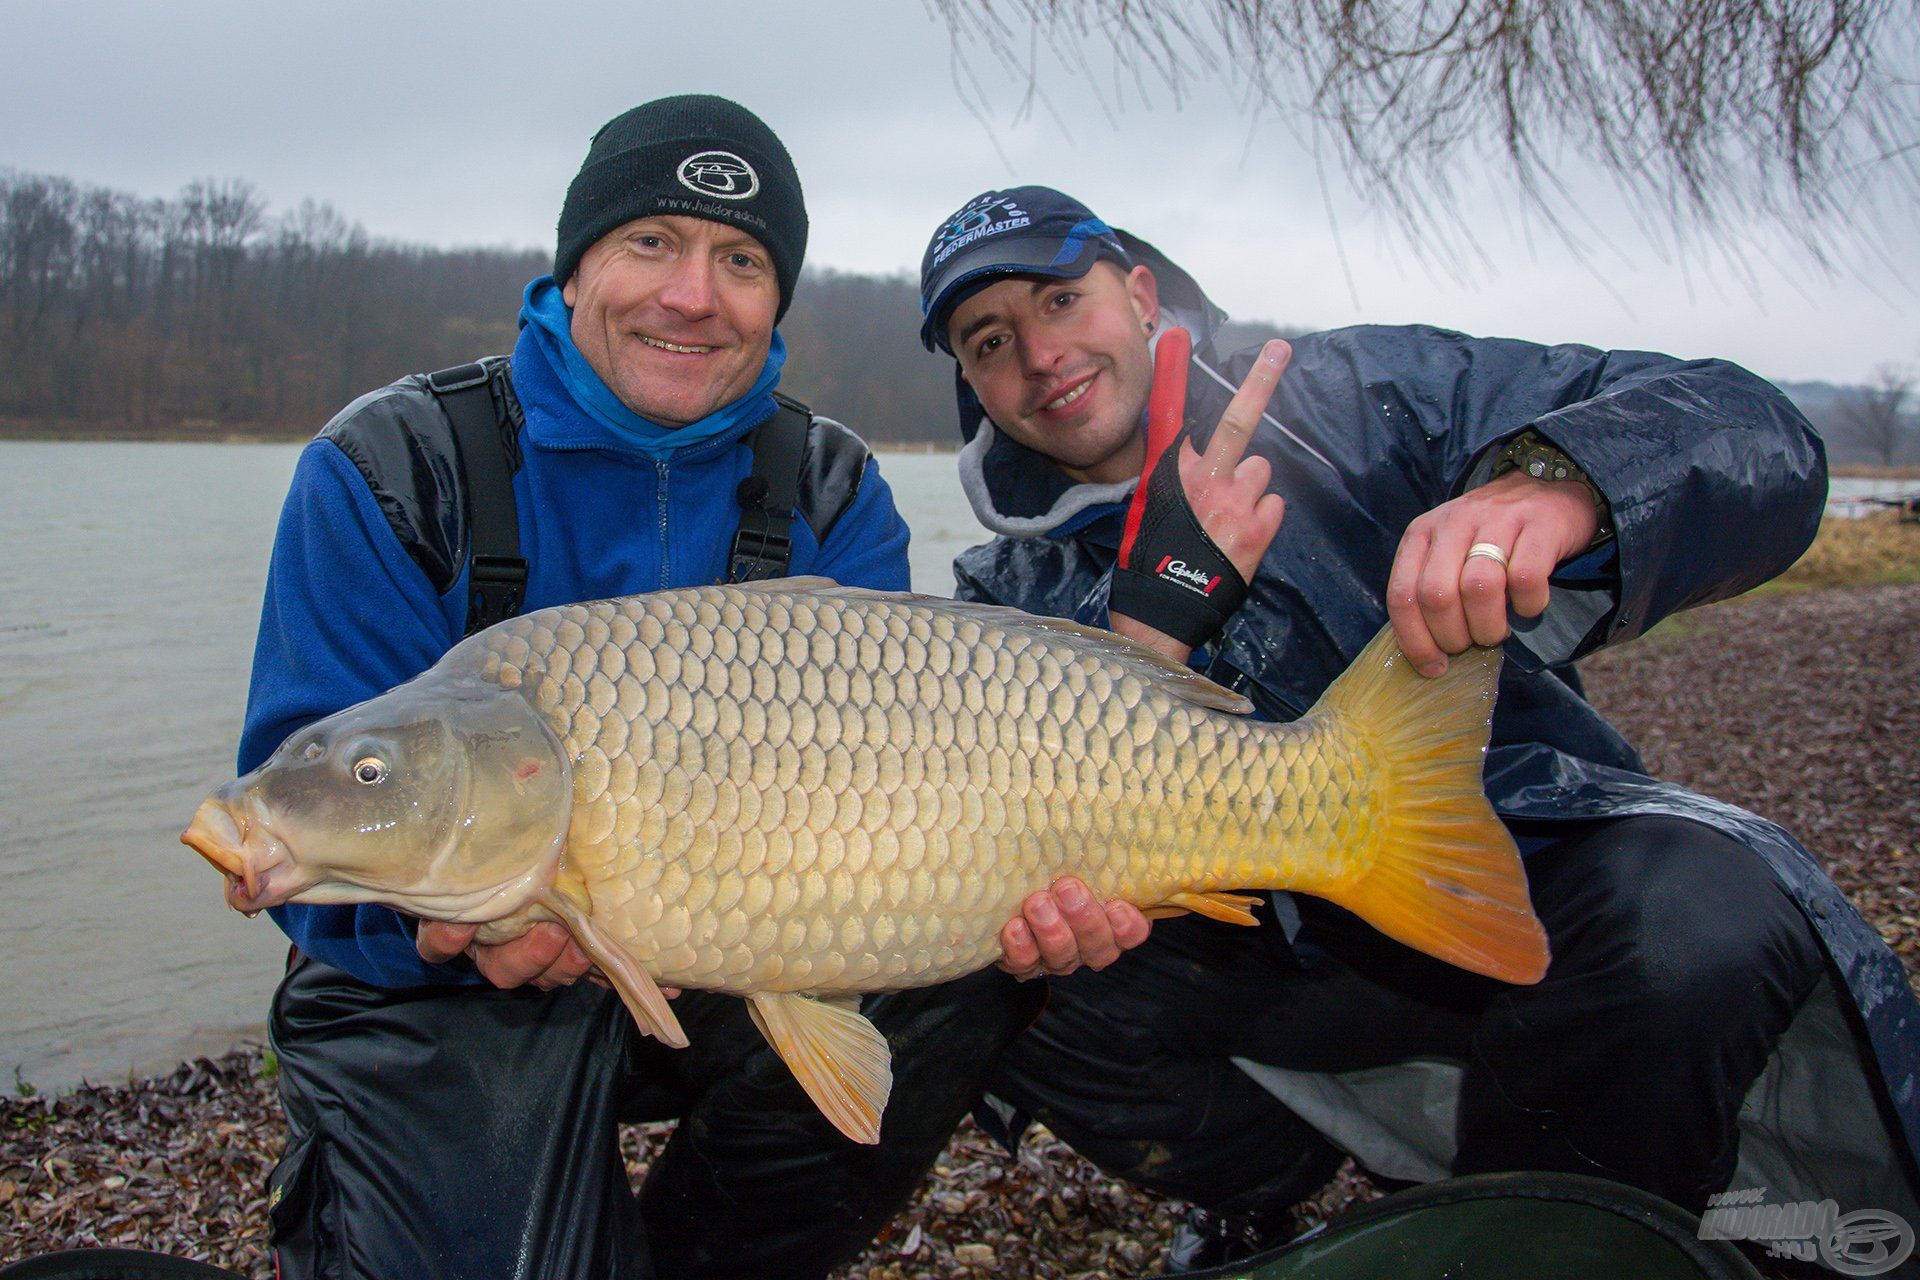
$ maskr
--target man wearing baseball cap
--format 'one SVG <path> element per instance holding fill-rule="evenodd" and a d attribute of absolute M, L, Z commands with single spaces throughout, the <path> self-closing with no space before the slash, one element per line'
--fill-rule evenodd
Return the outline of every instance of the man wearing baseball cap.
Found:
<path fill-rule="evenodd" d="M 553 273 L 527 285 L 513 354 L 394 383 L 348 405 L 301 454 L 276 537 L 238 766 L 249 771 L 299 727 L 419 675 L 470 631 L 515 613 L 580 600 L 794 573 L 886 590 L 908 586 L 907 531 L 866 447 L 850 430 L 777 395 L 786 352 L 777 327 L 798 283 L 808 230 L 800 182 L 783 144 L 757 116 L 724 98 L 690 94 L 636 106 L 596 132 L 560 213 Z M 273 913 L 297 946 L 270 1019 L 291 1138 L 270 1184 L 271 1238 L 279 1277 L 818 1277 L 851 1258 L 912 1191 L 977 1093 L 988 1058 L 1032 1018 L 1039 996 L 996 973 L 870 1002 L 864 1011 L 890 1038 L 895 1081 L 882 1143 L 856 1147 L 821 1116 L 734 998 L 690 990 L 674 1002 L 692 1047 L 676 1052 L 640 1035 L 616 996 L 585 977 L 589 961 L 554 923 L 493 945 L 475 940 L 475 927 L 414 921 L 382 906 L 287 906 Z M 635 1200 L 619 1150 L 617 1122 L 680 1118 Z"/>
<path fill-rule="evenodd" d="M 1897 961 L 1797 841 L 1771 822 L 1648 776 L 1636 752 L 1582 698 L 1574 660 L 1639 635 L 1679 609 L 1739 593 L 1786 569 L 1812 541 L 1826 492 L 1822 442 L 1778 390 L 1727 362 L 1485 339 L 1429 327 L 1364 327 L 1216 350 L 1224 316 L 1172 260 L 1059 191 L 1033 186 L 982 193 L 938 227 L 922 259 L 923 342 L 957 361 L 961 483 L 994 539 L 955 562 L 959 596 L 1109 626 L 1194 666 L 1279 721 L 1300 717 L 1379 629 L 1390 623 L 1410 664 L 1432 676 L 1472 644 L 1506 648 L 1485 771 L 1486 792 L 1522 851 L 1554 960 L 1537 986 L 1507 987 L 1415 953 L 1320 899 L 1274 893 L 1250 930 L 1189 916 L 1149 927 L 1133 908 L 1062 891 L 1035 895 L 1002 935 L 1011 971 L 1055 976 L 1046 1013 L 1006 1055 L 991 1087 L 1111 1172 L 1200 1206 L 1174 1240 L 1175 1269 L 1223 1263 L 1285 1238 L 1292 1206 L 1319 1188 L 1346 1154 L 1390 1180 L 1521 1169 L 1591 1174 L 1639 1185 L 1697 1212 L 1728 1185 L 1767 1185 L 1770 1199 L 1920 1213 L 1905 1173 L 1920 1123 L 1920 1017 Z"/>

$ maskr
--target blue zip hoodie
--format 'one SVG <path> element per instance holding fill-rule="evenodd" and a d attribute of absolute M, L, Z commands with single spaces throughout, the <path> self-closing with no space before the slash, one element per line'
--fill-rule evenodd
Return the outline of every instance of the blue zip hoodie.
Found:
<path fill-rule="evenodd" d="M 398 685 L 430 667 L 462 637 L 467 605 L 467 572 L 440 594 L 396 538 L 362 474 L 332 441 L 320 437 L 303 450 L 277 527 L 238 761 L 241 773 L 256 767 L 290 734 L 313 721 Z M 513 350 L 511 373 L 526 419 L 519 440 L 524 463 L 513 479 L 522 552 L 530 562 L 525 611 L 577 601 L 723 581 L 739 513 L 735 492 L 752 467 L 746 436 L 765 419 L 757 415 L 674 452 L 654 457 L 583 409 L 563 370 L 555 369 L 528 326 Z M 371 984 L 387 987 L 483 982 L 467 964 L 430 966 L 417 955 L 412 921 L 386 907 L 288 905 L 270 913 L 300 949 Z M 908 532 L 874 463 L 869 461 L 857 494 L 823 547 L 803 519 L 793 522 L 792 574 L 822 574 L 845 584 L 895 591 L 908 588 Z"/>

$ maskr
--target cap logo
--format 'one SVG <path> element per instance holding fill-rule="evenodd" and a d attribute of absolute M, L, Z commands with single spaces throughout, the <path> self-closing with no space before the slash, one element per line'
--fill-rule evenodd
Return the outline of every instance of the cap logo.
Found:
<path fill-rule="evenodd" d="M 676 176 L 683 185 L 699 194 L 729 200 L 749 199 L 758 193 L 760 186 L 756 172 L 742 157 L 727 151 L 711 150 L 690 155 L 679 165 Z"/>
<path fill-rule="evenodd" d="M 1013 199 L 994 193 L 989 193 L 964 207 L 942 227 L 937 237 L 938 245 L 934 252 L 932 266 L 937 268 L 960 249 L 985 238 L 1031 225 L 1031 218 Z"/>

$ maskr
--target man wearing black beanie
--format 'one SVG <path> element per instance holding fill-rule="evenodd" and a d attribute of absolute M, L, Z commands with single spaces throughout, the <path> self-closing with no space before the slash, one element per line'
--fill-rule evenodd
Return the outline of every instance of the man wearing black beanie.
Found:
<path fill-rule="evenodd" d="M 806 249 L 808 223 L 798 175 L 783 144 L 759 118 L 732 101 L 709 95 L 683 95 L 640 105 L 606 123 L 594 136 L 585 161 L 569 187 L 560 217 L 553 278 L 564 285 L 594 242 L 623 224 L 644 217 L 664 215 L 705 219 L 736 227 L 760 241 L 771 255 L 780 297 L 776 319 L 783 317 L 792 297 Z"/>
<path fill-rule="evenodd" d="M 785 147 L 753 113 L 718 96 L 686 95 L 637 106 L 602 127 L 564 198 L 553 273 L 527 285 L 513 355 L 405 379 L 351 404 L 303 451 L 277 533 L 238 764 L 245 773 L 308 723 L 417 676 L 471 631 L 518 612 L 600 597 L 791 574 L 892 591 L 908 587 L 906 528 L 866 447 L 850 430 L 775 393 L 786 352 L 777 329 L 799 277 L 808 230 L 800 183 Z M 851 1258 L 912 1192 L 977 1094 L 989 1060 L 1036 1016 L 1040 993 L 993 971 L 935 988 L 874 998 L 862 1010 L 889 1038 L 895 1079 L 881 1143 L 856 1146 L 821 1116 L 734 997 L 689 990 L 673 1004 L 692 1046 L 675 1052 L 641 1034 L 562 929 L 547 922 L 499 945 L 476 942 L 474 926 L 417 922 L 383 906 L 285 906 L 273 914 L 297 946 L 269 1024 L 291 1137 L 270 1184 L 269 1215 L 277 1275 L 469 1280 L 497 1277 L 819 1277 Z M 616 1123 L 679 1118 L 635 1200 L 618 1147 Z"/>

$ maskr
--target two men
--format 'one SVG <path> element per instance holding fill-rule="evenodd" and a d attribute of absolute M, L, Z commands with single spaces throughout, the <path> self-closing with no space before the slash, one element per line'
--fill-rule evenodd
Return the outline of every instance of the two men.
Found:
<path fill-rule="evenodd" d="M 554 273 L 527 286 L 512 358 L 401 381 L 351 404 L 302 453 L 276 536 L 239 766 L 248 771 L 300 726 L 420 674 L 474 626 L 523 608 L 787 572 L 889 590 L 908 586 L 907 530 L 865 446 L 848 430 L 775 396 L 786 352 L 777 328 L 798 280 L 808 228 L 799 180 L 784 147 L 760 119 L 726 99 L 685 95 L 638 106 L 598 132 L 561 208 Z M 694 1047 L 677 1052 L 640 1037 L 613 993 L 581 979 L 589 962 L 554 924 L 497 946 L 475 945 L 472 926 L 418 923 L 381 907 L 285 906 L 275 914 L 298 948 L 273 1008 L 271 1030 L 292 1137 L 271 1189 L 273 1243 L 280 1276 L 484 1277 L 819 1276 L 852 1256 L 909 1195 L 975 1098 L 991 1057 L 1033 1018 L 1041 994 L 992 971 L 944 987 L 872 1000 L 864 1010 L 891 1040 L 895 1084 L 881 1143 L 856 1147 L 826 1123 L 734 999 L 689 991 L 675 1005 Z M 681 1117 L 635 1203 L 617 1146 L 617 1120 Z"/>
<path fill-rule="evenodd" d="M 1209 340 L 1224 318 L 1180 267 L 1057 190 L 1029 187 L 983 193 L 938 229 L 922 262 L 923 340 L 958 361 L 962 486 L 996 539 L 955 562 L 960 596 L 1112 627 L 1196 665 L 1272 719 L 1297 718 L 1387 621 L 1417 669 L 1432 675 L 1471 643 L 1508 649 L 1485 772 L 1488 795 L 1519 842 L 1555 960 L 1537 987 L 1507 988 L 1409 952 L 1323 901 L 1275 894 L 1256 930 L 1189 918 L 1148 925 L 1130 910 L 1039 895 L 1002 936 L 1016 972 L 1063 974 L 1040 1021 L 1005 1057 L 992 1088 L 1113 1173 L 1200 1205 L 1173 1261 L 1213 1263 L 1268 1243 L 1346 1152 L 1393 1179 L 1528 1168 L 1596 1174 L 1644 1187 L 1696 1210 L 1730 1184 L 1915 1217 L 1911 1140 L 1920 1130 L 1920 1017 L 1897 962 L 1791 836 L 1761 819 L 1647 776 L 1634 750 L 1582 699 L 1575 659 L 1643 633 L 1675 610 L 1738 593 L 1786 569 L 1814 536 L 1825 496 L 1825 454 L 1810 427 L 1773 387 L 1726 363 L 1481 339 L 1430 328 L 1356 328 L 1219 354 Z M 1150 389 L 1181 409 L 1193 442 L 1153 453 L 1143 429 Z M 1154 368 L 1154 349 L 1175 326 L 1192 333 L 1193 355 Z"/>
<path fill-rule="evenodd" d="M 1122 628 L 1173 653 L 1189 650 L 1273 718 L 1297 715 L 1389 614 L 1418 664 L 1504 635 L 1506 600 L 1540 620 L 1511 646 L 1541 669 L 1509 667 L 1488 787 L 1522 839 L 1559 961 L 1538 990 L 1505 992 L 1408 957 L 1325 906 L 1279 896 L 1260 931 L 1178 920 L 1158 927 L 1063 884 L 1006 931 L 1009 968 L 1058 971 L 1138 948 L 1112 969 L 1075 975 L 992 1083 L 1110 1168 L 1259 1226 L 1326 1175 L 1339 1144 L 1390 1176 L 1521 1166 L 1599 1169 L 1695 1204 L 1734 1174 L 1733 1111 L 1790 1049 L 1825 1043 L 1826 1120 L 1865 1160 L 1817 1194 L 1900 1211 L 1875 1092 L 1832 993 L 1854 994 L 1894 1083 L 1912 1082 L 1912 1042 L 1884 1032 L 1912 1005 L 1878 942 L 1784 832 L 1645 777 L 1631 751 L 1579 698 L 1571 658 L 1784 568 L 1818 518 L 1819 444 L 1770 388 L 1727 366 L 1459 338 L 1433 330 L 1350 331 L 1220 366 L 1205 342 L 1218 316 L 1184 272 L 1053 192 L 1026 188 L 977 200 L 928 253 L 929 334 L 959 355 L 968 493 L 1002 539 L 962 558 L 963 593 Z M 273 1234 L 281 1274 L 618 1276 L 661 1275 L 820 1275 L 850 1255 L 909 1194 L 1040 995 L 990 974 L 870 1004 L 894 1051 L 895 1087 L 881 1146 L 855 1149 L 826 1126 L 734 1001 L 688 993 L 675 1006 L 696 1047 L 676 1054 L 643 1040 L 556 927 L 495 947 L 376 907 L 282 909 L 298 949 L 271 1024 L 293 1138 L 273 1181 Z M 248 770 L 297 727 L 420 673 L 490 611 L 717 581 L 760 564 L 738 537 L 781 420 L 779 321 L 798 277 L 807 223 L 792 163 L 765 124 L 725 100 L 686 96 L 637 107 L 599 132 L 563 206 L 554 274 L 528 286 L 515 353 L 447 379 L 407 379 L 350 405 L 303 454 L 277 538 L 239 767 Z M 1177 323 L 1199 337 L 1185 398 L 1202 444 L 1249 368 L 1232 432 L 1273 419 L 1251 447 L 1170 454 L 1209 540 L 1163 543 L 1230 563 L 1249 588 L 1238 608 L 1185 600 L 1157 576 L 1154 536 L 1128 543 L 1127 611 L 1107 612 L 1157 335 Z M 906 586 L 906 530 L 865 447 L 836 423 L 802 420 L 786 570 L 884 589 Z M 470 481 L 488 451 L 455 434 L 450 397 L 481 387 L 509 482 L 516 558 L 479 554 L 488 519 Z M 1354 1075 L 1413 1062 L 1459 1117 L 1440 1137 L 1401 1125 L 1374 1141 L 1354 1120 L 1410 1112 L 1401 1075 L 1377 1075 L 1386 1100 L 1353 1106 Z M 615 1121 L 674 1114 L 683 1120 L 634 1203 L 614 1141 Z M 1767 1100 L 1793 1137 L 1804 1099 L 1783 1067 Z M 524 583 L 498 595 L 500 560 L 524 559 Z M 1566 461 L 1593 482 L 1530 480 Z"/>

